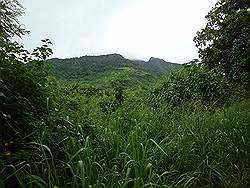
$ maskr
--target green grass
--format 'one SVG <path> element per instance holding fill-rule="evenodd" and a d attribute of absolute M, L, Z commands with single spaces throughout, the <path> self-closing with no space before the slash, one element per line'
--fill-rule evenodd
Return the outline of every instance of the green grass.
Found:
<path fill-rule="evenodd" d="M 73 120 L 74 128 L 68 124 L 55 126 L 53 119 L 44 126 L 35 142 L 27 144 L 31 147 L 27 153 L 10 154 L 10 159 L 16 154 L 19 162 L 11 162 L 16 165 L 1 164 L 0 175 L 0 186 L 9 187 L 13 182 L 17 182 L 17 187 L 136 187 L 249 187 L 249 145 L 250 101 L 247 100 L 212 110 L 198 102 L 188 104 L 181 109 L 175 109 L 165 106 L 154 109 L 137 97 L 126 101 L 114 111 L 107 113 L 97 108 L 98 99 L 90 101 L 86 106 L 86 101 L 81 100 L 80 107 L 75 109 L 76 116 L 68 116 L 68 121 Z M 70 115 L 65 112 L 64 116 Z"/>

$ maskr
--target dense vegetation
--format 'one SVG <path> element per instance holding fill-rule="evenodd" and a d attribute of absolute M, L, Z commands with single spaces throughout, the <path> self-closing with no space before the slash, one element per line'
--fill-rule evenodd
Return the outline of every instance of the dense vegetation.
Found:
<path fill-rule="evenodd" d="M 198 32 L 194 40 L 199 50 L 199 53 L 203 63 L 207 68 L 212 69 L 216 68 L 219 71 L 228 79 L 232 82 L 246 82 L 246 74 L 242 74 L 242 72 L 247 73 L 250 71 L 249 60 L 250 62 L 249 53 L 250 43 L 249 39 L 250 27 L 249 29 L 250 21 L 250 15 L 249 10 L 250 4 L 248 0 L 219 0 L 206 17 L 208 22 L 205 28 Z"/>
<path fill-rule="evenodd" d="M 244 23 L 249 20 L 249 8 L 248 1 L 228 1 L 220 0 L 208 15 L 208 26 L 198 34 L 195 40 L 199 45 L 208 42 L 209 46 L 200 48 L 201 62 L 195 60 L 182 66 L 179 70 L 169 72 L 158 78 L 166 70 L 164 64 L 153 58 L 145 66 L 145 62 L 128 60 L 117 54 L 107 56 L 74 58 L 65 60 L 53 59 L 46 62 L 46 58 L 52 53 L 50 40 L 43 40 L 43 45 L 30 53 L 12 39 L 26 33 L 19 23 L 17 18 L 22 12 L 22 7 L 17 1 L 1 0 L 0 5 L 1 20 L 0 25 L 0 132 L 0 187 L 249 187 L 249 136 L 250 113 L 249 86 L 248 54 L 249 46 L 249 37 L 243 39 L 239 34 L 237 40 L 229 41 L 226 55 L 221 48 L 225 43 L 224 37 L 233 35 L 236 31 L 232 27 L 233 20 L 243 27 L 236 27 L 243 36 L 250 26 Z M 213 39 L 215 41 L 204 41 L 212 36 L 207 27 L 217 29 L 212 20 L 221 15 L 223 26 Z M 222 52 L 210 54 L 210 50 Z M 224 56 L 230 54 L 230 61 Z M 49 69 L 52 63 L 55 66 Z M 150 81 L 157 78 L 155 82 Z"/>
<path fill-rule="evenodd" d="M 144 83 L 154 80 L 163 74 L 172 70 L 180 68 L 180 65 L 174 63 L 166 62 L 163 60 L 151 57 L 148 62 L 136 60 L 132 60 L 126 59 L 122 56 L 118 54 L 108 54 L 110 55 L 94 56 L 85 56 L 78 58 L 59 59 L 57 58 L 50 59 L 47 61 L 51 66 L 51 72 L 56 78 L 65 82 L 74 82 L 78 81 L 85 82 L 94 82 L 103 85 L 103 80 L 110 76 L 112 72 L 122 73 L 123 71 L 131 73 L 127 76 L 132 79 L 129 79 L 138 85 L 140 83 L 146 84 Z"/>

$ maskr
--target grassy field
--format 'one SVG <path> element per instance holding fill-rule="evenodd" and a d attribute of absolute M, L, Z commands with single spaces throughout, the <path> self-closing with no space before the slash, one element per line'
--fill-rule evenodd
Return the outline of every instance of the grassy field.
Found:
<path fill-rule="evenodd" d="M 40 129 L 34 142 L 27 143 L 25 149 L 16 153 L 4 155 L 6 164 L 9 159 L 10 165 L 2 164 L 0 183 L 1 187 L 7 187 L 15 185 L 17 187 L 245 187 L 249 186 L 249 145 L 250 101 L 246 100 L 222 107 L 212 108 L 205 105 L 198 101 L 188 103 L 179 108 L 175 108 L 163 104 L 159 107 L 154 108 L 134 94 L 126 100 L 114 111 L 106 111 L 97 107 L 101 104 L 96 98 L 89 101 L 82 96 L 78 96 L 78 107 L 72 106 L 65 111 L 50 115 L 50 118 Z M 66 118 L 63 120 L 55 119 L 55 116 Z"/>

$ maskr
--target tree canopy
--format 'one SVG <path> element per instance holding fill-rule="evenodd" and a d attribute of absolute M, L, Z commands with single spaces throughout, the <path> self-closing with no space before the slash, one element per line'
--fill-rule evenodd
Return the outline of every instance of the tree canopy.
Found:
<path fill-rule="evenodd" d="M 194 41 L 199 50 L 199 54 L 203 64 L 210 69 L 217 69 L 229 80 L 237 82 L 242 79 L 242 76 L 246 76 L 247 73 L 249 73 L 249 51 L 250 43 L 249 39 L 250 27 L 250 14 L 249 9 L 250 5 L 250 1 L 246 0 L 219 0 L 212 9 L 206 16 L 207 22 L 205 28 L 198 32 L 196 38 L 195 36 Z"/>

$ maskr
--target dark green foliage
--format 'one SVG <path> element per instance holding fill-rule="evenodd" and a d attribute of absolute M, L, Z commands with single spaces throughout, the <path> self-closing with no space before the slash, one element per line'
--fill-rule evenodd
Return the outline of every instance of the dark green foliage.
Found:
<path fill-rule="evenodd" d="M 214 8 L 209 12 L 206 18 L 208 22 L 205 28 L 200 31 L 194 39 L 196 45 L 199 49 L 199 53 L 203 64 L 210 69 L 220 69 L 221 73 L 225 76 L 225 78 L 235 83 L 241 83 L 241 85 L 245 85 L 248 80 L 247 76 L 249 76 L 249 63 L 250 61 L 249 56 L 250 44 L 249 40 L 250 26 L 250 15 L 249 11 L 250 5 L 249 1 L 245 0 L 219 0 L 216 4 Z"/>
<path fill-rule="evenodd" d="M 35 49 L 31 54 L 20 45 L 12 40 L 11 37 L 20 36 L 27 32 L 21 28 L 16 17 L 22 14 L 22 8 L 17 1 L 1 1 L 1 29 L 2 27 L 0 38 L 0 89 L 0 118 L 1 123 L 0 132 L 1 151 L 3 152 L 5 149 L 4 145 L 9 142 L 18 141 L 19 142 L 33 132 L 37 127 L 38 122 L 41 123 L 42 119 L 47 112 L 46 102 L 47 94 L 46 90 L 47 78 L 47 69 L 43 61 L 46 57 L 52 53 L 51 49 L 47 48 L 49 44 L 51 44 L 49 40 L 44 40 L 44 45 Z"/>
<path fill-rule="evenodd" d="M 27 63 L 29 64 L 24 64 L 20 61 L 16 60 L 8 61 L 2 59 L 0 68 L 1 94 L 1 104 L 0 108 L 1 118 L 1 142 L 4 143 L 18 139 L 19 141 L 31 133 L 38 128 L 37 123 L 41 121 L 43 117 L 47 115 L 47 101 L 46 103 L 47 95 L 46 85 L 47 83 L 47 72 L 44 63 L 39 60 L 32 60 Z"/>
<path fill-rule="evenodd" d="M 64 95 L 74 94 L 78 94 L 86 96 L 93 96 L 98 95 L 102 93 L 102 91 L 94 85 L 81 83 L 72 83 L 74 84 L 69 84 L 65 85 L 65 88 Z"/>
<path fill-rule="evenodd" d="M 78 93 L 68 93 L 64 100 L 72 101 L 77 99 L 79 107 L 73 109 L 69 103 L 60 103 L 62 106 L 53 113 L 51 122 L 44 125 L 43 132 L 37 138 L 37 143 L 32 143 L 34 158 L 25 162 L 19 166 L 15 166 L 17 171 L 15 175 L 25 185 L 37 186 L 39 182 L 46 186 L 79 187 L 83 185 L 97 187 L 104 185 L 108 187 L 120 187 L 128 184 L 135 187 L 139 187 L 151 183 L 156 186 L 204 187 L 209 186 L 219 187 L 238 186 L 248 186 L 247 168 L 249 137 L 247 129 L 249 122 L 249 101 L 245 101 L 226 108 L 219 108 L 214 112 L 208 111 L 207 107 L 195 100 L 182 110 L 174 110 L 167 105 L 157 109 L 152 109 L 138 92 L 126 93 L 126 98 L 117 108 L 109 113 L 102 112 L 96 101 L 104 101 L 103 96 L 93 96 L 78 95 Z M 7 168 L 2 173 L 2 182 L 6 178 Z"/>
<path fill-rule="evenodd" d="M 181 105 L 186 102 L 193 100 L 202 101 L 203 103 L 208 105 L 225 103 L 229 96 L 231 96 L 230 92 L 232 92 L 232 86 L 225 80 L 224 80 L 223 76 L 214 70 L 209 70 L 203 67 L 200 64 L 192 63 L 190 64 L 183 65 L 180 71 L 171 73 L 170 75 L 162 79 L 155 88 L 152 93 L 151 99 L 153 103 L 157 105 L 159 104 L 163 104 L 169 105 L 169 103 L 176 105 Z"/>

